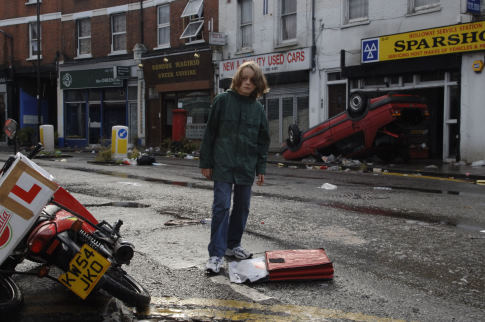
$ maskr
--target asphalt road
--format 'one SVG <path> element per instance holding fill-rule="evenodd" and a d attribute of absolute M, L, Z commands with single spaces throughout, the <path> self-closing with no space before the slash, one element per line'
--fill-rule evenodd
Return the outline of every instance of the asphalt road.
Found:
<path fill-rule="evenodd" d="M 266 282 L 243 284 L 230 283 L 226 271 L 221 276 L 209 277 L 204 273 L 210 224 L 203 224 L 210 215 L 212 193 L 211 184 L 201 176 L 195 160 L 177 160 L 159 157 L 157 166 L 113 166 L 86 163 L 95 157 L 91 155 L 75 155 L 71 158 L 35 161 L 55 176 L 57 181 L 69 190 L 99 218 L 112 222 L 122 218 L 124 236 L 136 245 L 136 255 L 127 270 L 151 291 L 152 297 L 150 311 L 134 312 L 104 294 L 94 294 L 85 303 L 51 280 L 17 276 L 26 296 L 22 310 L 12 318 L 18 321 L 162 320 L 166 319 L 195 320 L 271 320 L 390 321 L 394 320 L 445 321 L 479 321 L 485 318 L 485 277 L 484 260 L 485 230 L 484 199 L 485 187 L 470 183 L 436 178 L 370 173 L 283 168 L 268 164 L 266 185 L 253 188 L 252 210 L 243 243 L 259 257 L 267 250 L 325 248 L 334 265 L 335 275 L 333 281 L 285 282 Z M 35 270 L 36 264 L 26 263 L 19 268 L 29 271 Z"/>

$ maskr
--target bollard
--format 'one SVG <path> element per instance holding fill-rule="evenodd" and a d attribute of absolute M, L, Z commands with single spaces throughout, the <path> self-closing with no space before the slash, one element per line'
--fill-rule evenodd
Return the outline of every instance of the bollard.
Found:
<path fill-rule="evenodd" d="M 41 125 L 39 127 L 40 141 L 43 146 L 44 151 L 47 152 L 53 152 L 55 151 L 54 138 L 54 129 L 53 125 Z"/>
<path fill-rule="evenodd" d="M 118 125 L 112 127 L 111 151 L 112 158 L 116 160 L 121 160 L 127 158 L 128 140 L 128 126 L 122 126 Z"/>

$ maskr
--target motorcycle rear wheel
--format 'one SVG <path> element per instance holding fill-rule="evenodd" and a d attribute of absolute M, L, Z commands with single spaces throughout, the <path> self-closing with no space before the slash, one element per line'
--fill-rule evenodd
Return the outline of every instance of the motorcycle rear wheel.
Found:
<path fill-rule="evenodd" d="M 149 293 L 145 288 L 129 275 L 121 268 L 117 268 L 111 269 L 104 275 L 104 281 L 101 287 L 103 289 L 113 296 L 121 300 L 127 305 L 132 307 L 143 308 L 147 307 L 150 303 L 151 297 Z"/>
<path fill-rule="evenodd" d="M 16 283 L 10 276 L 6 276 L 0 275 L 0 313 L 10 312 L 15 310 L 22 304 L 23 300 L 23 295 L 19 287 Z"/>

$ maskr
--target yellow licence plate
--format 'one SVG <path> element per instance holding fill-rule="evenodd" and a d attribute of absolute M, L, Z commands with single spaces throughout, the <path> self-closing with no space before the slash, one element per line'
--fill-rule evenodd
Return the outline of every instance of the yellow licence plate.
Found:
<path fill-rule="evenodd" d="M 64 285 L 84 300 L 90 293 L 109 267 L 111 263 L 105 258 L 92 248 L 86 244 L 84 244 L 81 249 L 70 262 L 68 271 L 62 274 L 57 279 Z"/>

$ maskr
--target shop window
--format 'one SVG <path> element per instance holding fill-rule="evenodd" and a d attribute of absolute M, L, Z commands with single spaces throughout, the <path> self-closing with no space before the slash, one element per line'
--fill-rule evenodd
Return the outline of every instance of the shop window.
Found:
<path fill-rule="evenodd" d="M 111 132 L 113 126 L 122 125 L 127 125 L 126 120 L 126 104 L 124 103 L 105 102 L 103 106 L 103 128 L 102 132 L 105 139 L 111 138 Z"/>
<path fill-rule="evenodd" d="M 30 42 L 29 51 L 29 58 L 36 58 L 38 54 L 42 54 L 42 45 L 41 40 L 42 42 L 41 32 L 37 33 L 37 23 L 35 22 L 29 24 L 29 44 Z M 38 50 L 38 40 L 40 36 L 40 47 Z M 42 31 L 42 29 L 40 26 L 40 31 Z"/>
<path fill-rule="evenodd" d="M 328 86 L 328 119 L 344 111 L 346 107 L 346 84 L 334 84 Z"/>
<path fill-rule="evenodd" d="M 252 7 L 252 0 L 238 0 L 239 14 L 240 33 L 239 38 L 239 49 L 250 48 L 252 47 L 252 31 L 253 17 L 252 12 L 253 8 Z"/>
<path fill-rule="evenodd" d="M 281 143 L 279 123 L 279 99 L 275 98 L 276 99 L 267 99 L 267 113 L 269 132 L 271 140 L 271 146 L 275 148 L 280 147 Z"/>
<path fill-rule="evenodd" d="M 123 12 L 122 14 L 118 14 L 111 16 L 111 51 L 114 52 L 126 51 L 126 16 Z"/>
<path fill-rule="evenodd" d="M 182 105 L 182 108 L 187 111 L 187 117 L 189 117 L 192 123 L 197 124 L 207 123 L 209 113 L 210 109 L 210 96 L 207 94 L 196 93 L 192 93 L 187 96 L 178 99 L 178 103 Z"/>
<path fill-rule="evenodd" d="M 344 24 L 350 24 L 350 23 L 366 21 L 368 20 L 368 10 L 369 6 L 368 4 L 368 0 L 344 0 Z"/>
<path fill-rule="evenodd" d="M 89 92 L 89 101 L 101 101 L 101 97 L 102 91 L 101 89 L 90 89 Z"/>
<path fill-rule="evenodd" d="M 373 77 L 365 78 L 364 81 L 364 85 L 367 86 L 383 86 L 385 85 L 385 81 L 384 77 L 380 76 L 375 76 L 377 77 Z"/>
<path fill-rule="evenodd" d="M 414 79 L 413 74 L 406 74 L 402 76 L 403 79 L 403 83 L 407 84 L 411 84 L 414 83 Z"/>
<path fill-rule="evenodd" d="M 158 7 L 158 24 L 157 28 L 158 40 L 158 47 L 170 47 L 170 5 L 163 5 Z"/>
<path fill-rule="evenodd" d="M 440 8 L 440 0 L 409 0 L 408 6 L 409 10 L 409 13 L 417 13 L 421 12 L 434 11 Z"/>
<path fill-rule="evenodd" d="M 128 100 L 136 100 L 137 98 L 137 92 L 138 88 L 135 86 L 132 86 L 128 87 Z"/>
<path fill-rule="evenodd" d="M 65 114 L 66 121 L 66 125 L 65 129 L 66 133 L 66 138 L 77 138 L 81 139 L 86 137 L 86 120 L 85 103 L 66 103 L 66 116 Z"/>
<path fill-rule="evenodd" d="M 280 25 L 279 27 L 280 31 L 279 40 L 283 42 L 290 40 L 296 39 L 297 19 L 297 0 L 280 0 Z"/>
<path fill-rule="evenodd" d="M 341 80 L 341 72 L 329 72 L 327 75 L 327 80 L 330 81 L 334 81 Z"/>
<path fill-rule="evenodd" d="M 123 102 L 126 98 L 126 94 L 124 90 L 124 88 L 108 88 L 104 89 L 104 99 L 107 100 L 123 100 Z"/>
<path fill-rule="evenodd" d="M 203 15 L 203 0 L 189 0 L 181 16 L 182 19 L 184 19 L 184 23 L 186 26 L 180 38 L 181 39 L 187 39 L 188 43 L 195 42 L 199 40 L 203 40 L 202 35 L 202 31 L 204 22 Z"/>
<path fill-rule="evenodd" d="M 300 130 L 300 131 L 304 131 L 308 129 L 309 127 L 309 99 L 308 95 L 303 97 L 297 97 L 297 123 Z"/>
<path fill-rule="evenodd" d="M 420 76 L 420 82 L 439 81 L 445 80 L 444 79 L 444 72 L 442 71 L 431 71 L 433 72 L 422 73 L 418 76 Z"/>
<path fill-rule="evenodd" d="M 91 21 L 89 17 L 85 19 L 77 20 L 76 25 L 77 23 L 77 56 L 89 55 L 90 57 L 91 51 Z"/>
<path fill-rule="evenodd" d="M 64 99 L 66 102 L 70 102 L 85 101 L 85 95 L 84 97 L 85 91 L 83 90 L 64 90 Z"/>

